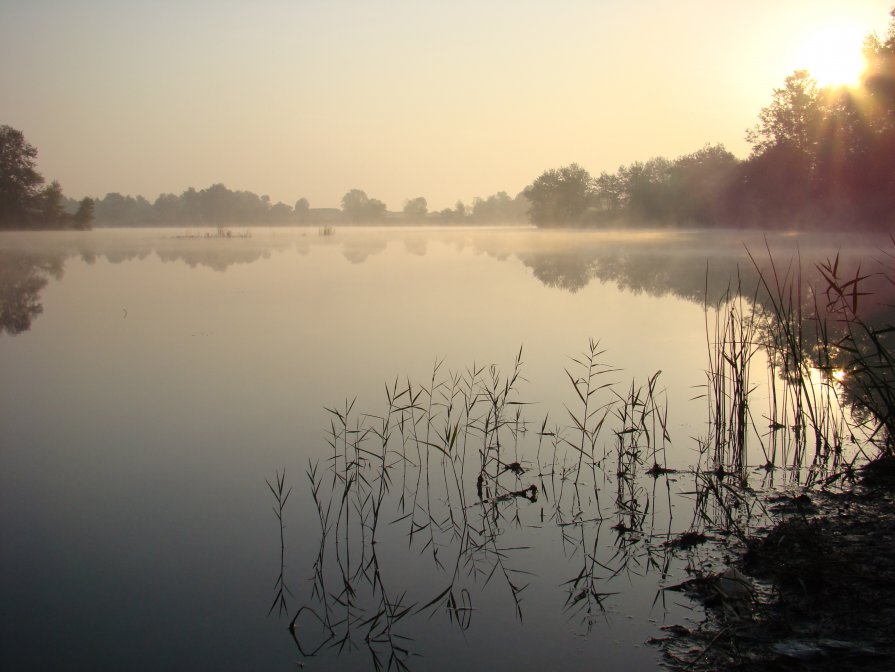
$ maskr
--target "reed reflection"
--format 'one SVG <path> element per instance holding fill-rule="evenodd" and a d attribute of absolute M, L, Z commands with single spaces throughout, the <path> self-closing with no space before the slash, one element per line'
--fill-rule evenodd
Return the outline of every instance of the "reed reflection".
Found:
<path fill-rule="evenodd" d="M 380 414 L 358 413 L 351 402 L 331 412 L 329 478 L 314 464 L 309 473 L 322 527 L 313 594 L 289 625 L 300 651 L 307 653 L 307 620 L 317 624 L 316 651 L 328 644 L 342 651 L 368 646 L 378 665 L 404 669 L 413 648 L 401 629 L 423 614 L 463 630 L 471 627 L 486 586 L 500 585 L 506 602 L 521 623 L 527 616 L 526 590 L 561 564 L 544 558 L 555 552 L 578 569 L 558 584 L 565 593 L 561 611 L 587 633 L 608 616 L 623 587 L 655 573 L 657 589 L 653 607 L 665 606 L 665 582 L 681 559 L 696 573 L 700 546 L 711 539 L 747 539 L 774 515 L 750 483 L 750 473 L 759 465 L 764 488 L 772 486 L 777 469 L 798 485 L 848 478 L 867 447 L 891 450 L 891 328 L 865 322 L 859 310 L 865 276 L 844 274 L 837 259 L 820 265 L 827 291 L 812 290 L 813 311 L 802 297 L 803 278 L 796 272 L 781 274 L 769 249 L 770 272 L 752 257 L 755 288 L 745 291 L 742 274 L 711 304 L 704 279 L 708 363 L 703 393 L 707 410 L 705 432 L 693 438 L 698 449 L 691 467 L 679 473 L 667 465 L 669 410 L 659 371 L 642 383 L 620 384 L 598 341 L 591 340 L 566 372 L 572 393 L 566 423 L 531 422 L 528 402 L 520 396 L 523 366 L 521 349 L 507 375 L 492 365 L 445 373 L 439 361 L 425 385 L 395 383 L 386 389 L 386 410 Z M 413 560 L 395 558 L 391 547 L 402 534 L 413 558 L 428 557 L 431 571 L 425 580 L 384 580 L 383 547 L 399 567 L 388 576 L 403 575 Z M 754 407 L 756 361 L 768 362 L 768 412 L 759 417 Z M 693 514 L 684 528 L 672 520 L 674 500 L 690 498 Z M 546 529 L 558 532 L 556 549 L 528 541 Z M 334 568 L 336 589 L 328 589 L 324 577 Z M 849 371 L 851 389 L 833 371 Z M 728 596 L 738 613 L 749 605 Z M 488 629 L 490 618 L 475 619 Z M 672 482 L 685 489 L 672 493 Z"/>
<path fill-rule="evenodd" d="M 567 620 L 587 634 L 607 614 L 606 605 L 633 578 L 667 573 L 673 548 L 665 544 L 672 532 L 669 476 L 673 471 L 664 467 L 666 404 L 657 373 L 643 385 L 631 384 L 622 395 L 616 391 L 598 343 L 592 340 L 567 373 L 573 394 L 569 409 L 570 424 L 552 426 L 547 417 L 535 424 L 527 418 L 529 403 L 520 395 L 523 378 L 522 350 L 506 375 L 494 366 L 472 366 L 461 372 L 449 372 L 438 362 L 424 384 L 394 383 L 386 387 L 385 408 L 380 414 L 359 412 L 352 401 L 330 410 L 329 456 L 325 464 L 311 464 L 307 474 L 319 524 L 320 541 L 313 569 L 311 596 L 294 614 L 288 625 L 300 653 L 313 656 L 326 648 L 345 655 L 364 649 L 378 668 L 408 668 L 415 648 L 409 632 L 417 632 L 419 618 L 460 630 L 496 627 L 490 609 L 509 608 L 520 623 L 547 606 L 525 601 L 531 584 L 555 575 L 554 567 L 577 566 L 575 574 L 558 581 Z M 555 548 L 535 547 L 532 537 L 541 538 L 555 531 Z M 601 491 L 616 492 L 610 508 L 601 499 Z M 614 450 L 605 449 L 602 434 L 615 437 Z M 503 607 L 493 605 L 494 589 L 503 596 Z M 606 538 L 611 520 L 614 541 Z M 657 493 L 666 501 L 657 507 Z"/>

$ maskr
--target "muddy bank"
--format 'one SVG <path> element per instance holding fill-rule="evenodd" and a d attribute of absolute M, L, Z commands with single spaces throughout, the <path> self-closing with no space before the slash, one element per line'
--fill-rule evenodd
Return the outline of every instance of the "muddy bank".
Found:
<path fill-rule="evenodd" d="M 881 671 L 895 668 L 895 458 L 869 467 L 851 488 L 836 493 L 820 490 L 798 495 L 772 497 L 769 503 L 777 522 L 770 530 L 738 547 L 727 570 L 694 578 L 667 590 L 682 590 L 706 605 L 707 619 L 697 627 L 675 626 L 668 629 L 668 636 L 653 641 L 664 650 L 669 670 L 854 670 Z"/>

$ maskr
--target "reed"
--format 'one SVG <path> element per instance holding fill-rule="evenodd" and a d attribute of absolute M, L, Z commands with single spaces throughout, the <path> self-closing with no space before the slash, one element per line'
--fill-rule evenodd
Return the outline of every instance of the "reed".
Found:
<path fill-rule="evenodd" d="M 575 484 L 582 482 L 582 469 L 586 460 L 591 469 L 596 484 L 596 469 L 598 462 L 596 455 L 596 447 L 603 427 L 612 409 L 613 400 L 601 401 L 597 396 L 600 392 L 610 390 L 613 384 L 609 381 L 604 382 L 605 376 L 616 371 L 598 360 L 606 351 L 599 349 L 599 341 L 589 338 L 588 349 L 578 357 L 571 359 L 578 367 L 578 376 L 566 369 L 566 373 L 580 403 L 576 412 L 566 406 L 568 414 L 573 423 L 573 430 L 576 434 L 576 438 L 565 442 L 577 452 L 577 464 Z"/>
<path fill-rule="evenodd" d="M 803 277 L 801 257 L 797 254 L 784 268 L 778 264 L 766 242 L 767 264 L 764 268 L 749 250 L 750 259 L 758 273 L 761 291 L 762 321 L 762 344 L 777 376 L 771 381 L 773 400 L 769 415 L 769 435 L 783 439 L 781 448 L 786 462 L 792 465 L 802 465 L 809 459 L 816 461 L 826 461 L 835 446 L 841 446 L 841 432 L 843 417 L 838 398 L 832 389 L 829 324 L 816 302 L 817 292 Z M 813 448 L 813 455 L 805 452 Z M 809 301 L 805 294 L 814 298 Z"/>
<path fill-rule="evenodd" d="M 857 419 L 856 427 L 863 431 L 882 453 L 890 456 L 895 454 L 895 353 L 892 340 L 895 327 L 890 322 L 876 323 L 865 317 L 864 310 L 873 293 L 865 287 L 873 276 L 881 277 L 888 286 L 895 281 L 891 268 L 894 258 L 889 252 L 883 269 L 875 273 L 862 272 L 860 265 L 852 272 L 846 272 L 840 265 L 839 254 L 816 265 L 824 281 L 823 294 L 826 298 L 825 311 L 835 318 L 838 329 L 835 338 L 827 341 L 823 350 L 830 370 L 835 369 Z"/>
<path fill-rule="evenodd" d="M 273 510 L 278 522 L 280 546 L 280 569 L 275 585 L 275 596 L 268 613 L 268 617 L 276 607 L 279 616 L 288 613 L 288 607 L 286 598 L 291 592 L 285 582 L 285 528 L 283 516 L 287 500 L 292 490 L 291 486 L 286 490 L 285 483 L 286 474 L 284 469 L 282 473 L 276 471 L 274 483 L 266 479 L 267 484 L 275 500 Z"/>
<path fill-rule="evenodd" d="M 622 396 L 613 390 L 617 398 L 613 411 L 618 421 L 618 427 L 615 431 L 616 439 L 616 473 L 619 478 L 634 475 L 645 462 L 651 463 L 650 472 L 654 475 L 668 472 L 666 449 L 671 440 L 667 427 L 667 399 L 662 391 L 658 390 L 658 381 L 661 371 L 652 375 L 643 386 L 636 386 L 633 380 L 626 395 Z"/>
<path fill-rule="evenodd" d="M 752 382 L 752 362 L 758 350 L 756 339 L 757 321 L 752 307 L 755 303 L 744 294 L 740 280 L 736 285 L 727 289 L 709 310 L 708 289 L 706 284 L 706 301 L 704 305 L 706 341 L 709 358 L 706 374 L 705 394 L 695 398 L 705 397 L 707 404 L 708 435 L 707 440 L 712 469 L 720 473 L 727 471 L 741 471 L 748 462 L 747 442 L 753 425 L 749 398 L 756 387 Z"/>
<path fill-rule="evenodd" d="M 826 289 L 805 292 L 799 259 L 782 268 L 768 251 L 769 266 L 764 270 L 750 253 L 760 278 L 756 289 L 746 292 L 739 281 L 711 303 L 706 282 L 704 310 L 708 362 L 705 372 L 706 436 L 697 438 L 698 458 L 693 470 L 658 483 L 668 473 L 669 409 L 659 372 L 621 389 L 598 341 L 593 339 L 564 372 L 571 386 L 566 424 L 553 424 L 546 415 L 534 426 L 525 418 L 529 404 L 521 394 L 524 364 L 521 347 L 506 373 L 495 365 L 477 365 L 452 373 L 437 359 L 426 381 L 386 384 L 384 410 L 376 413 L 358 412 L 354 400 L 329 409 L 328 460 L 309 466 L 308 475 L 322 537 L 315 561 L 310 603 L 300 608 L 289 624 L 300 650 L 308 649 L 298 626 L 299 617 L 323 630 L 323 645 L 343 650 L 368 646 L 378 666 L 405 670 L 412 653 L 401 624 L 417 614 L 442 615 L 452 625 L 465 631 L 475 614 L 476 591 L 497 583 L 503 587 L 519 620 L 531 572 L 521 564 L 525 546 L 507 541 L 511 531 L 531 527 L 534 504 L 541 510 L 536 526 L 558 529 L 562 552 L 576 570 L 562 585 L 567 594 L 563 611 L 590 627 L 597 616 L 604 615 L 613 580 L 654 571 L 665 577 L 674 553 L 690 553 L 712 531 L 744 541 L 771 516 L 749 485 L 750 447 L 756 441 L 769 482 L 780 465 L 796 477 L 807 467 L 807 482 L 815 482 L 840 464 L 844 439 L 858 433 L 891 453 L 895 424 L 895 359 L 888 345 L 895 328 L 871 326 L 860 311 L 865 274 L 844 275 L 838 257 L 818 266 Z M 393 589 L 380 564 L 379 543 L 402 537 L 408 551 L 429 559 L 435 587 L 419 596 Z M 692 479 L 693 517 L 676 538 L 672 533 L 671 481 Z M 766 356 L 768 364 L 767 432 L 753 418 L 755 362 Z M 282 512 L 288 492 L 279 473 L 271 492 L 284 494 L 277 507 L 284 558 Z M 657 516 L 665 496 L 667 522 Z M 604 543 L 607 527 L 616 535 L 611 544 Z M 846 412 L 843 397 L 851 401 L 852 413 Z M 614 492 L 604 504 L 600 494 Z"/>

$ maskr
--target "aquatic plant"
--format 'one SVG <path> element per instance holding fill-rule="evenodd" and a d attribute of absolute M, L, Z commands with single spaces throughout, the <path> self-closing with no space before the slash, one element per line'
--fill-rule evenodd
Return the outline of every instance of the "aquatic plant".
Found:
<path fill-rule="evenodd" d="M 282 473 L 276 471 L 274 482 L 275 486 L 269 480 L 265 480 L 275 500 L 273 510 L 279 525 L 280 553 L 280 567 L 275 586 L 275 598 L 269 610 L 269 616 L 276 607 L 280 616 L 288 612 L 286 596 L 292 594 L 285 582 L 285 527 L 283 519 L 284 509 L 292 488 L 286 489 L 285 484 L 286 474 L 284 469 Z"/>
<path fill-rule="evenodd" d="M 751 380 L 751 364 L 759 348 L 756 338 L 757 321 L 752 307 L 756 303 L 744 294 L 742 286 L 739 282 L 736 287 L 729 287 L 712 306 L 713 321 L 709 319 L 708 288 L 706 284 L 706 301 L 704 305 L 707 352 L 709 356 L 706 374 L 705 394 L 695 397 L 707 399 L 707 432 L 706 445 L 713 469 L 721 474 L 727 470 L 740 471 L 748 461 L 747 442 L 753 425 L 750 404 L 750 396 L 756 387 Z M 766 454 L 766 463 L 771 461 Z"/>
<path fill-rule="evenodd" d="M 836 339 L 828 341 L 823 349 L 829 370 L 834 371 L 838 381 L 845 391 L 863 429 L 867 430 L 868 437 L 887 455 L 895 454 L 895 352 L 891 338 L 895 328 L 888 320 L 880 324 L 865 317 L 863 310 L 872 293 L 864 287 L 873 275 L 881 276 L 889 287 L 895 283 L 895 277 L 887 267 L 875 274 L 862 272 L 860 265 L 848 275 L 841 267 L 838 254 L 832 259 L 828 259 L 816 265 L 825 283 L 823 294 L 826 298 L 825 311 L 834 318 L 838 327 Z M 895 259 L 890 253 L 886 255 L 890 266 Z"/>
<path fill-rule="evenodd" d="M 707 409 L 706 435 L 696 438 L 697 462 L 687 471 L 668 467 L 669 409 L 659 372 L 621 387 L 594 338 L 565 371 L 571 390 L 567 424 L 530 423 L 520 387 L 525 382 L 521 347 L 506 374 L 494 364 L 452 372 L 438 359 L 426 381 L 386 384 L 384 409 L 378 413 L 358 412 L 354 400 L 330 409 L 327 462 L 310 464 L 308 476 L 320 526 L 320 542 L 314 563 L 311 597 L 294 615 L 289 626 L 299 650 L 309 656 L 327 646 L 342 651 L 367 647 L 377 668 L 407 669 L 414 653 L 405 625 L 416 615 L 439 616 L 460 631 L 470 627 L 479 592 L 488 586 L 501 585 L 519 621 L 524 619 L 523 602 L 533 574 L 525 566 L 526 545 L 510 540 L 537 527 L 557 530 L 564 559 L 575 571 L 559 585 L 566 594 L 562 610 L 589 631 L 607 612 L 615 581 L 654 572 L 666 578 L 677 555 L 691 559 L 705 541 L 734 538 L 747 545 L 756 528 L 769 522 L 773 515 L 749 484 L 750 444 L 758 443 L 768 488 L 780 466 L 797 481 L 806 467 L 805 483 L 835 478 L 855 463 L 844 459 L 843 438 L 858 433 L 890 451 L 895 404 L 893 358 L 888 346 L 890 327 L 874 327 L 858 312 L 861 272 L 843 281 L 838 258 L 818 266 L 827 284 L 825 306 L 817 290 L 805 291 L 798 263 L 781 269 L 768 250 L 769 269 L 758 268 L 759 286 L 746 293 L 740 280 L 714 301 L 704 300 L 708 360 L 703 394 Z M 411 553 L 429 558 L 432 588 L 413 594 L 382 569 L 382 544 L 402 539 Z M 755 361 L 768 361 L 767 432 L 753 414 Z M 672 481 L 684 484 L 680 495 L 692 498 L 694 514 L 683 529 L 672 523 Z M 846 412 L 844 397 L 850 398 L 854 412 Z M 660 587 L 654 605 L 666 599 Z M 534 503 L 541 511 L 532 522 Z"/>

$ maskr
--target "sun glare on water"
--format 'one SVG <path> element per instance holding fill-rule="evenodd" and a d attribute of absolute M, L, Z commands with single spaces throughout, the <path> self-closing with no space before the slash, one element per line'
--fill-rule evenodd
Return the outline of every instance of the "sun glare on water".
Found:
<path fill-rule="evenodd" d="M 795 68 L 808 70 L 821 87 L 831 86 L 854 85 L 858 83 L 865 64 L 861 48 L 867 31 L 859 26 L 845 23 L 828 24 L 808 32 L 798 44 L 795 56 Z"/>

